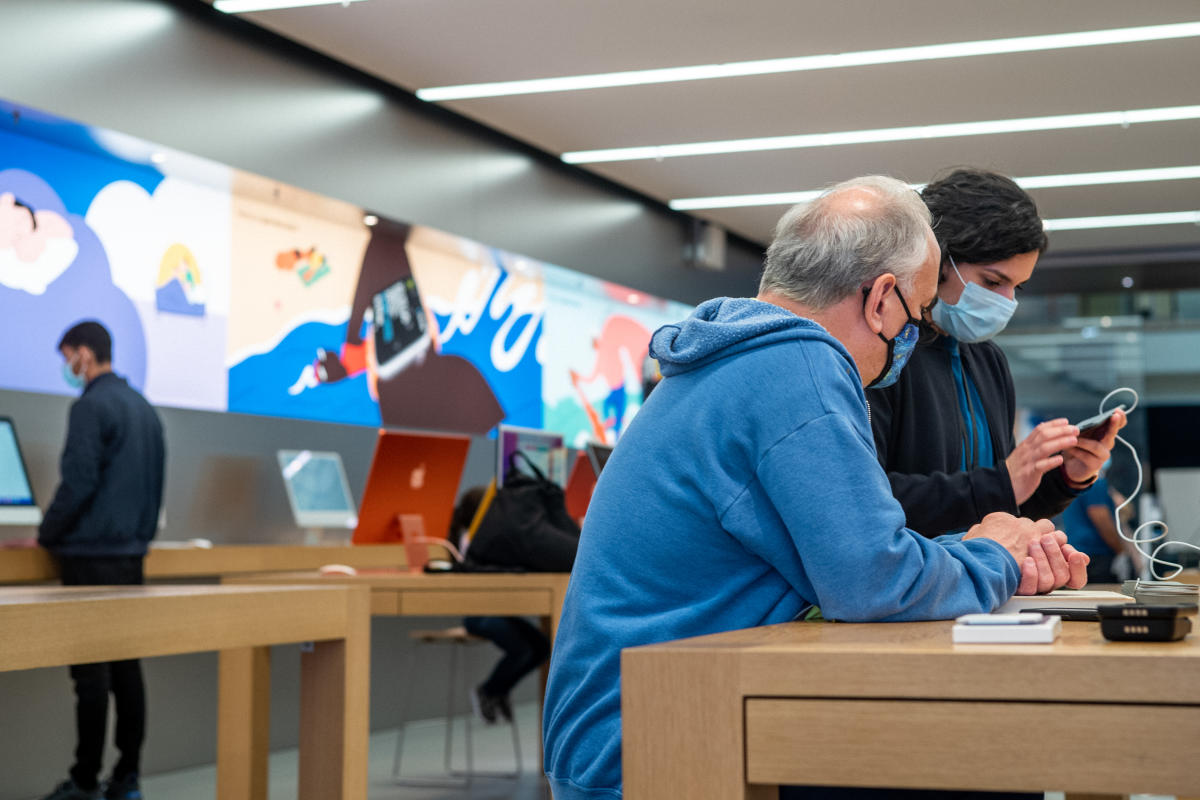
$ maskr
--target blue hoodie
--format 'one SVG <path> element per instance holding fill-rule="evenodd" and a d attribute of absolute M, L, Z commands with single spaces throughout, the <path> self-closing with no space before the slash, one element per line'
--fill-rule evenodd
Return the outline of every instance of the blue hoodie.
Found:
<path fill-rule="evenodd" d="M 826 618 L 850 621 L 930 620 L 993 610 L 1016 590 L 1020 567 L 1001 545 L 989 539 L 961 540 L 961 535 L 928 539 L 905 528 L 905 515 L 878 463 L 859 373 L 847 350 L 816 323 L 758 300 L 719 298 L 700 305 L 689 319 L 657 330 L 650 347 L 665 376 L 622 437 L 600 477 L 587 514 L 553 654 L 544 708 L 545 768 L 556 800 L 595 800 L 622 796 L 619 654 L 622 648 L 794 620 L 815 604 Z"/>

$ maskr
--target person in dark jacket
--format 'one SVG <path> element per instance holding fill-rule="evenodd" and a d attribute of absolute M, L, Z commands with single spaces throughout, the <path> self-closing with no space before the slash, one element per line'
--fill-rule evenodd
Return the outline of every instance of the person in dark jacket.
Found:
<path fill-rule="evenodd" d="M 39 528 L 38 543 L 56 558 L 64 585 L 134 585 L 143 583 L 143 559 L 156 530 L 163 493 L 165 449 L 161 422 L 152 406 L 111 369 L 111 335 L 100 323 L 86 320 L 65 332 L 58 347 L 64 359 L 64 378 L 73 388 L 83 388 L 82 396 L 71 407 L 66 441 L 61 459 L 61 482 Z M 43 800 L 136 800 L 142 797 L 138 783 L 139 761 L 145 726 L 145 692 L 138 660 L 70 666 L 76 697 L 77 748 L 70 776 Z M 102 793 L 98 780 L 106 735 L 108 695 L 113 693 L 117 717 L 115 743 L 121 755 Z"/>
<path fill-rule="evenodd" d="M 1059 513 L 1095 479 L 1126 419 L 1119 410 L 1095 438 L 1080 438 L 1078 429 L 1064 418 L 1042 422 L 1019 445 L 1014 438 L 1015 403 L 1013 382 L 1004 354 L 990 339 L 1003 330 L 1017 306 L 1015 294 L 1029 278 L 1048 241 L 1033 200 L 1012 180 L 993 172 L 961 168 L 927 185 L 922 192 L 942 253 L 937 302 L 923 321 L 921 337 L 908 365 L 894 386 L 866 391 L 878 457 L 912 529 L 930 537 L 967 529 L 993 511 L 1037 519 L 1049 518 Z"/>

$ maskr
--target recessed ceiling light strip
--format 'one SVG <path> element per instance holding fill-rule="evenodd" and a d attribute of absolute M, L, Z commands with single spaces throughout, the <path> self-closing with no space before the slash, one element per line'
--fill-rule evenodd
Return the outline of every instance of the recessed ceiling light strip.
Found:
<path fill-rule="evenodd" d="M 769 137 L 650 146 L 643 146 L 567 152 L 560 156 L 565 163 L 578 164 L 640 160 L 705 155 L 711 155 L 901 141 L 1109 126 L 1127 127 L 1138 123 L 1200 119 L 1200 105 L 1172 107 L 956 123 Z"/>
<path fill-rule="evenodd" d="M 430 102 L 615 87 L 831 69 L 849 67 L 1050 50 L 1195 37 L 1200 35 L 1200 22 L 1182 23 L 938 44 L 843 53 L 691 66 L 425 88 L 415 92 L 419 98 Z"/>
<path fill-rule="evenodd" d="M 215 0 L 213 6 L 218 11 L 231 14 L 304 7 L 309 7 L 323 5 L 347 5 L 353 2 L 360 2 L 364 0 Z"/>
<path fill-rule="evenodd" d="M 1024 189 L 1055 188 L 1193 179 L 1200 179 L 1200 165 L 1194 166 L 1124 170 L 1037 176 L 1013 178 Z M 822 190 L 806 190 L 802 191 L 684 198 L 669 201 L 671 209 L 683 211 L 705 209 L 778 205 L 791 205 L 812 200 L 820 194 Z M 925 184 L 910 184 L 914 190 L 920 191 Z"/>
<path fill-rule="evenodd" d="M 1044 220 L 1044 228 L 1048 231 L 1078 230 L 1180 224 L 1200 224 L 1200 210 L 1192 211 L 1102 216 L 1050 219 Z"/>

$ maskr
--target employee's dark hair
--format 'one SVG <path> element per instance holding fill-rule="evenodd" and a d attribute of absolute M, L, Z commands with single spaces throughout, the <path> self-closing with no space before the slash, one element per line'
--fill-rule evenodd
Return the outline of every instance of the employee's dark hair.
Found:
<path fill-rule="evenodd" d="M 1032 198 L 1008 177 L 989 171 L 965 168 L 955 170 L 933 181 L 922 190 L 921 195 L 932 216 L 933 229 L 941 249 L 944 262 L 948 252 L 959 263 L 989 264 L 1033 251 L 1044 252 L 1048 244 L 1042 221 Z"/>
<path fill-rule="evenodd" d="M 457 536 L 469 528 L 486 491 L 486 486 L 475 486 L 465 491 L 460 497 L 454 509 L 449 533 L 452 541 L 457 542 Z"/>
<path fill-rule="evenodd" d="M 100 323 L 93 320 L 79 322 L 64 333 L 58 345 L 59 350 L 68 347 L 75 349 L 85 345 L 91 350 L 99 364 L 107 364 L 111 362 L 112 352 L 112 340 L 109 331 Z"/>

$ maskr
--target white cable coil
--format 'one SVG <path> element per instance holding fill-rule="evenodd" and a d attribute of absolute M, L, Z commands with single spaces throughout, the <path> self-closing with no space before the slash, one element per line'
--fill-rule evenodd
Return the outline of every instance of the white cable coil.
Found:
<path fill-rule="evenodd" d="M 1118 434 L 1115 440 L 1125 446 L 1131 453 L 1137 472 L 1137 485 L 1133 492 L 1119 505 L 1114 509 L 1114 517 L 1118 533 L 1122 539 L 1132 544 L 1139 553 L 1148 559 L 1151 574 L 1156 580 L 1165 581 L 1170 580 L 1180 574 L 1184 568 L 1182 564 L 1157 557 L 1159 552 L 1170 546 L 1186 547 L 1200 551 L 1200 547 L 1189 542 L 1165 540 L 1169 529 L 1165 522 L 1158 520 L 1152 520 L 1141 523 L 1133 532 L 1132 537 L 1126 534 L 1120 518 L 1120 512 L 1134 500 L 1141 491 L 1143 483 L 1143 471 L 1138 453 L 1132 445 Z M 1104 405 L 1116 394 L 1126 391 L 1133 396 L 1133 403 L 1124 411 L 1127 415 L 1135 409 L 1139 401 L 1138 393 L 1130 387 L 1121 387 L 1112 391 L 1103 398 L 1099 405 L 1099 410 L 1103 415 L 1107 410 Z M 1158 572 L 1157 565 L 1163 565 L 1174 569 L 1169 575 L 1163 575 Z M 1152 551 L 1148 547 L 1156 542 L 1160 542 Z M 1154 530 L 1156 525 L 1160 529 L 1156 534 Z"/>

